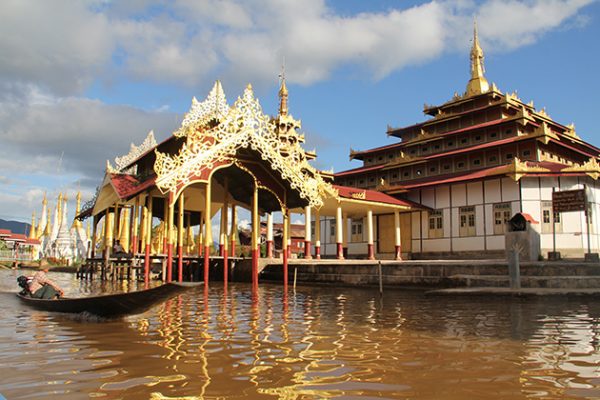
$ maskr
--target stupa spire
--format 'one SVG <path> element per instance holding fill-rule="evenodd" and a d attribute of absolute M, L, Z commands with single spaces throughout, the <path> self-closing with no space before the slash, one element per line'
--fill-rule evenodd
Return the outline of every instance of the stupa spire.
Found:
<path fill-rule="evenodd" d="M 469 95 L 475 95 L 485 93 L 489 91 L 489 84 L 484 75 L 485 70 L 484 63 L 484 54 L 479 42 L 478 37 L 477 23 L 474 19 L 473 42 L 470 54 L 471 66 L 471 77 L 468 83 L 466 94 Z"/>
<path fill-rule="evenodd" d="M 31 226 L 29 232 L 28 238 L 32 239 L 36 239 L 37 238 L 37 234 L 35 222 L 35 211 L 33 211 L 32 214 Z"/>
<path fill-rule="evenodd" d="M 75 217 L 73 221 L 72 228 L 76 228 L 77 229 L 82 227 L 82 224 L 80 220 L 76 218 L 79 214 L 81 210 L 81 193 L 79 190 L 76 197 L 76 206 Z"/>

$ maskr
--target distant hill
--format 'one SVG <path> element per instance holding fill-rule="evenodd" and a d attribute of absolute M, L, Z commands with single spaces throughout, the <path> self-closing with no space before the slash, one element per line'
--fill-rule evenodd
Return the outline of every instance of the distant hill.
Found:
<path fill-rule="evenodd" d="M 19 233 L 28 235 L 31 224 L 15 221 L 8 221 L 1 219 L 0 220 L 0 229 L 7 229 L 11 230 L 11 232 L 15 233 Z"/>

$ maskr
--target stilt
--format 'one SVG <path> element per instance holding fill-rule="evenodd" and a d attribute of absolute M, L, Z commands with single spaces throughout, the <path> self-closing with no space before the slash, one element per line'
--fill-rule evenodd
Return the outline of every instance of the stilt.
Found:
<path fill-rule="evenodd" d="M 311 240 L 312 233 L 311 230 L 312 226 L 311 225 L 311 210 L 310 206 L 305 206 L 305 230 L 304 253 L 304 259 L 312 259 Z"/>
<path fill-rule="evenodd" d="M 178 261 L 178 282 L 183 282 L 183 248 L 184 226 L 184 193 L 181 193 L 179 198 L 178 217 L 178 239 L 177 243 Z"/>
<path fill-rule="evenodd" d="M 173 257 L 173 241 L 172 228 L 174 220 L 174 205 L 172 197 L 172 193 L 169 193 L 168 202 L 168 215 L 166 227 L 167 231 L 166 237 L 167 239 L 167 266 L 166 275 L 167 273 L 166 282 L 169 283 L 172 281 Z"/>
<path fill-rule="evenodd" d="M 400 216 L 398 211 L 394 211 L 395 223 L 395 259 L 398 260 L 402 260 L 401 253 L 401 237 L 400 220 Z"/>
<path fill-rule="evenodd" d="M 367 230 L 368 240 L 367 244 L 368 248 L 368 259 L 371 260 L 375 260 L 374 251 L 373 218 L 373 214 L 371 209 L 370 208 L 367 212 Z"/>
<path fill-rule="evenodd" d="M 283 259 L 283 277 L 284 291 L 287 292 L 288 286 L 288 246 L 289 228 L 288 230 L 289 211 L 286 209 L 282 210 L 283 218 L 283 236 L 282 243 L 283 249 L 282 247 Z"/>
<path fill-rule="evenodd" d="M 336 253 L 337 259 L 344 259 L 343 248 L 343 227 L 342 210 L 341 206 L 338 206 L 336 212 Z"/>
<path fill-rule="evenodd" d="M 252 284 L 254 289 L 258 289 L 258 265 L 259 251 L 258 247 L 259 237 L 259 228 L 260 222 L 258 212 L 258 188 L 255 183 L 254 188 L 252 202 Z"/>
<path fill-rule="evenodd" d="M 204 238 L 205 241 L 204 246 L 204 284 L 207 289 L 209 282 L 209 272 L 210 252 L 210 248 L 212 239 L 211 216 L 211 185 L 210 181 L 206 183 L 205 202 L 205 211 L 204 223 L 205 227 Z"/>
<path fill-rule="evenodd" d="M 267 213 L 267 230 L 266 251 L 266 257 L 269 258 L 273 258 L 273 218 L 272 213 Z"/>

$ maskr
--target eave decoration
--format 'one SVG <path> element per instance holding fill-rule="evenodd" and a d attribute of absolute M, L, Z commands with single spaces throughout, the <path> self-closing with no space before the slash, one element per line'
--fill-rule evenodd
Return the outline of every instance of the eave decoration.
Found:
<path fill-rule="evenodd" d="M 529 165 L 526 161 L 521 161 L 519 158 L 515 157 L 511 163 L 507 166 L 506 170 L 506 174 L 510 177 L 515 181 L 519 181 L 522 177 L 530 173 L 547 173 L 551 171 L 549 169 L 533 165 Z"/>
<path fill-rule="evenodd" d="M 242 148 L 251 149 L 259 153 L 261 158 L 269 163 L 272 169 L 279 172 L 281 179 L 288 181 L 292 190 L 297 190 L 301 198 L 306 199 L 311 207 L 321 207 L 323 203 L 322 197 L 326 194 L 335 194 L 333 187 L 322 179 L 318 171 L 309 164 L 304 150 L 300 144 L 304 138 L 296 134 L 295 140 L 291 140 L 289 130 L 284 138 L 275 121 L 264 113 L 249 84 L 242 96 L 238 98 L 232 107 L 227 106 L 224 94 L 218 81 L 206 100 L 201 103 L 194 101 L 179 130 L 174 134 L 188 137 L 178 154 L 173 156 L 156 151 L 156 161 L 154 167 L 157 176 L 156 185 L 163 193 L 174 192 L 182 185 L 186 185 L 196 177 L 222 163 L 235 162 L 236 153 Z"/>
<path fill-rule="evenodd" d="M 133 143 L 130 144 L 130 150 L 128 154 L 115 158 L 115 168 L 111 164 L 107 159 L 106 169 L 108 173 L 127 173 L 136 174 L 135 167 L 129 169 L 125 168 L 132 163 L 142 155 L 153 148 L 156 147 L 157 143 L 154 136 L 154 132 L 150 131 L 144 141 L 138 146 Z"/>
<path fill-rule="evenodd" d="M 597 160 L 598 159 L 591 157 L 587 162 L 582 165 L 578 165 L 566 168 L 565 168 L 560 172 L 584 173 L 592 178 L 592 179 L 597 180 L 600 176 L 600 165 Z"/>

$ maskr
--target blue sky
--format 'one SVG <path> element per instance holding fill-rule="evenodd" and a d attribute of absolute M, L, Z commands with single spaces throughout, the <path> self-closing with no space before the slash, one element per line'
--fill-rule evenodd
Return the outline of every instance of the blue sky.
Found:
<path fill-rule="evenodd" d="M 579 136 L 600 147 L 600 136 L 595 125 L 598 106 L 600 59 L 600 4 L 594 0 L 456 1 L 404 1 L 314 0 L 292 1 L 260 0 L 97 1 L 80 2 L 48 1 L 4 1 L 0 19 L 0 218 L 29 221 L 33 209 L 39 210 L 44 190 L 53 202 L 59 190 L 67 191 L 72 199 L 79 188 L 89 199 L 103 176 L 105 161 L 128 152 L 130 141 L 139 144 L 152 128 L 158 140 L 166 138 L 179 124 L 193 96 L 203 100 L 215 79 L 221 79 L 230 104 L 251 82 L 266 113 L 276 113 L 278 76 L 284 56 L 292 114 L 302 121 L 308 149 L 317 148 L 316 167 L 338 171 L 361 165 L 347 160 L 350 148 L 364 149 L 392 143 L 385 133 L 387 125 L 406 126 L 423 120 L 423 103 L 439 104 L 464 91 L 468 78 L 472 19 L 476 15 L 485 56 L 486 77 L 502 91 L 516 91 L 524 102 L 533 100 L 537 109 L 545 107 L 549 115 L 560 123 L 575 123 Z"/>

